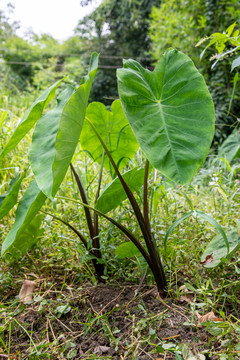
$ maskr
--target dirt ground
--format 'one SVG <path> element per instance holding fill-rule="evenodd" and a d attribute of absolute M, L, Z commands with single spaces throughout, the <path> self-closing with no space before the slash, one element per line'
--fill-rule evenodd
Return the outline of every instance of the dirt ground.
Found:
<path fill-rule="evenodd" d="M 111 286 L 102 284 L 94 287 L 82 287 L 77 291 L 70 288 L 62 292 L 50 289 L 38 295 L 39 288 L 35 290 L 33 302 L 27 305 L 19 304 L 15 313 L 19 311 L 11 331 L 11 359 L 102 359 L 139 359 L 143 360 L 154 359 L 177 359 L 175 351 L 171 350 L 171 345 L 186 344 L 198 358 L 198 353 L 207 348 L 208 336 L 204 329 L 197 326 L 197 322 L 188 303 L 173 303 L 169 300 L 164 303 L 158 296 L 155 287 L 143 286 L 138 293 L 136 285 Z M 5 337 L 10 336 L 5 330 Z M 34 348 L 39 350 L 34 355 Z M 188 325 L 194 322 L 196 325 Z M 48 355 L 44 353 L 44 347 Z M 1 360 L 6 358 L 0 356 Z"/>

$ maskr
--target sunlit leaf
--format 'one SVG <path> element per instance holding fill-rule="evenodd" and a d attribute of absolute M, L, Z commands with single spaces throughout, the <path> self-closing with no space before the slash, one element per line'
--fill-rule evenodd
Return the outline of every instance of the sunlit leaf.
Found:
<path fill-rule="evenodd" d="M 226 32 L 229 37 L 231 36 L 236 25 L 236 23 L 231 24 L 227 29 Z"/>
<path fill-rule="evenodd" d="M 8 114 L 9 113 L 5 110 L 3 110 L 3 111 L 0 118 L 0 131 L 1 129 L 3 124 L 5 119 L 6 119 L 6 118 Z"/>
<path fill-rule="evenodd" d="M 217 42 L 217 38 L 213 38 L 209 43 L 204 49 L 201 53 L 200 56 L 200 61 L 202 59 L 206 51 L 209 47 Z"/>
<path fill-rule="evenodd" d="M 94 102 L 89 105 L 86 112 L 86 116 L 93 124 L 104 141 L 113 158 L 119 169 L 123 168 L 134 156 L 139 146 L 123 111 L 120 100 L 116 100 L 112 104 L 110 112 L 103 104 L 98 102 Z M 101 144 L 92 128 L 87 121 L 85 121 L 80 139 L 81 147 L 87 154 L 91 156 L 93 160 L 101 164 L 103 149 Z M 107 169 L 112 169 L 109 159 L 105 153 L 103 166 Z"/>
<path fill-rule="evenodd" d="M 239 30 L 235 30 L 232 36 L 233 37 L 237 38 L 239 35 Z"/>

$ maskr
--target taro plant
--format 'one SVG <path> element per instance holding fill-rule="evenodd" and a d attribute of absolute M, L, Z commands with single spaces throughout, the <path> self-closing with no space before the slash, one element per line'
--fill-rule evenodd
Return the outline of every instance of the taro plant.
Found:
<path fill-rule="evenodd" d="M 61 92 L 57 99 L 56 107 L 42 115 L 43 108 L 53 97 L 59 82 L 45 92 L 32 106 L 2 152 L 1 157 L 10 151 L 36 122 L 29 153 L 30 163 L 35 178 L 26 191 L 19 203 L 14 224 L 3 243 L 2 256 L 10 253 L 14 255 L 19 251 L 26 250 L 26 243 L 19 241 L 19 236 L 31 222 L 46 200 L 54 198 L 70 164 L 79 139 L 82 147 L 99 163 L 109 169 L 115 179 L 100 193 L 100 180 L 94 207 L 89 206 L 86 196 L 84 199 L 84 187 L 72 164 L 71 168 L 78 183 L 82 199 L 81 203 L 85 208 L 88 225 L 93 232 L 90 236 L 92 240 L 91 252 L 95 258 L 99 258 L 100 246 L 97 228 L 98 223 L 96 215 L 92 225 L 88 210 L 93 210 L 95 214 L 102 216 L 119 228 L 141 253 L 153 273 L 160 295 L 165 296 L 167 292 L 167 283 L 158 248 L 149 219 L 148 198 L 148 174 L 150 164 L 167 178 L 180 184 L 184 184 L 191 180 L 206 158 L 214 133 L 214 108 L 212 100 L 204 80 L 189 57 L 173 49 L 168 49 L 152 72 L 145 69 L 135 60 L 125 60 L 122 68 L 117 71 L 119 97 L 112 105 L 112 111 L 108 112 L 101 103 L 92 103 L 86 108 L 91 85 L 97 69 L 97 55 L 93 53 L 88 73 L 77 90 L 69 86 Z M 111 210 L 115 209 L 125 198 L 128 198 L 141 232 L 143 240 L 123 225 L 107 214 Z M 134 168 L 122 174 L 120 170 L 134 154 L 137 148 L 136 139 L 146 157 L 145 168 Z M 133 193 L 143 185 L 143 210 Z M 86 239 L 75 229 L 82 241 L 87 246 Z M 85 128 L 81 135 L 82 126 Z"/>
<path fill-rule="evenodd" d="M 124 166 L 133 158 L 139 146 L 129 126 L 128 122 L 123 112 L 120 100 L 117 100 L 112 103 L 111 110 L 109 112 L 102 103 L 97 103 L 95 102 L 89 105 L 86 112 L 86 118 L 91 120 L 98 128 L 101 135 L 104 139 L 106 145 L 111 153 L 120 170 Z M 93 256 L 93 262 L 98 278 L 101 280 L 104 273 L 104 269 L 100 247 L 100 243 L 98 221 L 98 215 L 95 211 L 93 217 L 90 211 L 88 197 L 80 174 L 82 170 L 76 171 L 72 163 L 71 162 L 70 166 L 77 183 L 82 201 L 85 206 L 84 207 L 89 234 L 91 241 L 91 246 L 90 250 Z M 80 138 L 81 148 L 95 161 L 101 165 L 94 204 L 97 203 L 100 193 L 103 168 L 109 170 L 113 177 L 114 174 L 114 170 L 104 150 L 98 140 L 97 136 L 91 131 L 91 127 L 85 120 Z M 87 239 L 84 239 L 84 243 L 87 248 Z M 81 237 L 83 241 L 83 235 L 81 233 Z M 65 222 L 65 224 L 70 225 Z"/>

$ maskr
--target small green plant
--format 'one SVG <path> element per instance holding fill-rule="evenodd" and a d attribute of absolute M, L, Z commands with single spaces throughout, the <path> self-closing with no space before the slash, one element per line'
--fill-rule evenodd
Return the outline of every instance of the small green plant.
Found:
<path fill-rule="evenodd" d="M 135 60 L 126 60 L 122 69 L 117 72 L 119 95 L 120 99 L 112 104 L 112 113 L 108 112 L 101 103 L 91 103 L 87 109 L 88 98 L 93 80 L 97 70 L 98 56 L 95 52 L 91 58 L 88 74 L 83 79 L 77 91 L 69 85 L 58 94 L 56 107 L 43 114 L 43 110 L 54 97 L 56 90 L 62 83 L 62 79 L 45 91 L 34 103 L 28 111 L 0 155 L 0 159 L 14 148 L 35 124 L 29 156 L 34 178 L 19 203 L 15 222 L 2 245 L 2 256 L 10 255 L 17 257 L 26 252 L 31 245 L 28 240 L 24 240 L 21 235 L 31 223 L 47 199 L 54 199 L 70 165 L 77 182 L 83 199 L 80 203 L 84 206 L 89 229 L 93 230 L 97 223 L 90 225 L 89 209 L 102 216 L 120 229 L 134 245 L 144 258 L 154 276 L 160 295 L 165 296 L 167 292 L 167 284 L 164 269 L 149 218 L 148 193 L 148 176 L 150 164 L 168 178 L 179 184 L 184 184 L 190 181 L 206 158 L 214 133 L 214 105 L 203 78 L 197 70 L 189 57 L 173 49 L 169 49 L 162 57 L 153 72 L 145 69 Z M 79 138 L 82 146 L 100 163 L 111 171 L 114 179 L 100 194 L 100 180 L 94 209 L 83 196 L 83 186 L 80 178 L 71 163 Z M 117 207 L 127 197 L 141 231 L 144 243 L 126 227 L 106 214 Z M 137 148 L 136 140 L 147 158 L 144 169 L 136 168 L 121 174 L 119 169 L 133 156 Z M 98 232 L 90 233 L 91 241 L 90 250 L 95 262 L 100 260 L 100 246 Z M 3 215 L 16 204 L 16 197 L 10 196 L 11 190 L 2 203 L 6 209 Z M 143 207 L 142 211 L 134 193 L 143 185 Z M 89 241 L 77 230 L 71 226 L 86 247 L 89 248 Z M 124 244 L 126 254 L 133 250 L 132 243 Z M 123 120 L 116 132 L 112 131 L 112 127 Z M 116 147 L 112 148 L 111 135 L 115 139 Z M 106 133 L 106 124 L 110 125 Z"/>
<path fill-rule="evenodd" d="M 236 26 L 236 22 L 227 28 L 225 32 L 221 33 L 217 32 L 212 34 L 208 37 L 201 39 L 196 46 L 202 45 L 201 44 L 206 41 L 209 41 L 208 45 L 205 47 L 200 56 L 200 60 L 203 57 L 207 49 L 213 45 L 214 45 L 218 53 L 210 59 L 215 61 L 212 66 L 213 69 L 219 61 L 230 56 L 235 53 L 240 49 L 240 39 L 239 30 L 234 30 Z M 232 71 L 240 65 L 240 57 L 237 57 L 232 61 L 231 70 Z M 226 50 L 227 45 L 231 47 Z"/>
<path fill-rule="evenodd" d="M 221 33 L 218 32 L 214 33 L 208 37 L 201 40 L 196 46 L 200 45 L 203 42 L 210 40 L 208 44 L 202 52 L 200 56 L 200 60 L 202 58 L 206 51 L 209 47 L 214 45 L 216 50 L 217 50 L 217 54 L 216 54 L 210 58 L 211 61 L 215 60 L 212 66 L 212 70 L 219 61 L 223 60 L 230 57 L 235 54 L 238 54 L 240 47 L 240 39 L 239 30 L 234 30 L 237 24 L 233 23 L 227 28 L 225 32 Z M 233 81 L 234 85 L 229 105 L 228 113 L 230 111 L 239 78 L 238 72 L 236 72 Z M 237 69 L 240 65 L 240 56 L 236 55 L 238 56 L 232 61 L 231 66 L 231 72 Z"/>

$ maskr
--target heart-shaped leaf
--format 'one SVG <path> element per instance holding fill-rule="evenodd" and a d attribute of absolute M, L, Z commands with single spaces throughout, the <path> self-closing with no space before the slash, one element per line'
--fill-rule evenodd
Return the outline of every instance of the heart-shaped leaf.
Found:
<path fill-rule="evenodd" d="M 60 185 L 64 178 L 78 143 L 82 128 L 91 87 L 93 81 L 97 70 L 98 62 L 98 54 L 94 53 L 91 58 L 88 73 L 83 79 L 79 88 L 75 92 L 71 86 L 62 92 L 57 104 L 55 108 L 42 116 L 39 120 L 34 131 L 32 144 L 30 150 L 30 162 L 39 188 L 48 198 L 53 199 Z"/>
<path fill-rule="evenodd" d="M 153 166 L 169 178 L 181 184 L 188 183 L 203 163 L 210 147 L 214 132 L 214 105 L 204 80 L 189 57 L 171 48 L 163 56 L 153 72 L 143 68 L 140 64 L 132 60 L 124 61 L 124 68 L 117 71 L 119 93 L 125 114 L 142 149 Z"/>
<path fill-rule="evenodd" d="M 89 104 L 86 114 L 86 118 L 90 120 L 96 128 L 106 145 L 119 169 L 123 168 L 134 156 L 139 146 L 123 111 L 120 100 L 117 100 L 112 103 L 111 111 L 108 111 L 106 107 L 101 103 L 96 102 Z M 87 121 L 85 121 L 80 139 L 81 148 L 89 154 L 93 160 L 101 164 L 103 149 L 101 144 L 96 135 Z M 107 169 L 112 169 L 109 159 L 105 154 L 104 158 L 104 162 L 103 166 Z"/>

